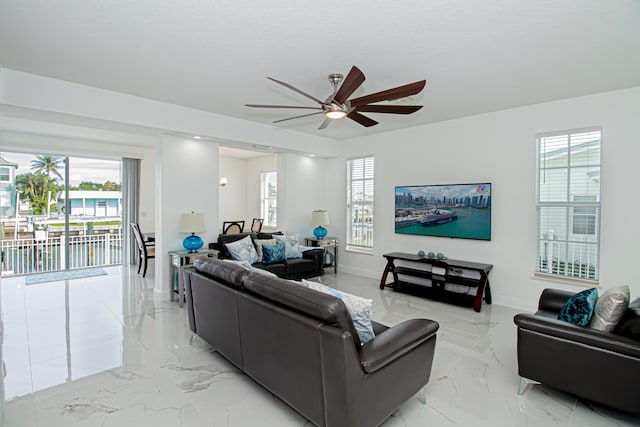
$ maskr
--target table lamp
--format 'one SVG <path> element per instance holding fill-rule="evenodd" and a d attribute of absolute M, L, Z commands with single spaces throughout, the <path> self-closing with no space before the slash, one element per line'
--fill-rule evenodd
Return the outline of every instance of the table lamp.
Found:
<path fill-rule="evenodd" d="M 183 240 L 183 247 L 190 252 L 195 252 L 202 247 L 204 242 L 200 237 L 195 235 L 196 232 L 202 232 L 206 231 L 205 225 L 204 214 L 191 212 L 181 215 L 179 228 L 181 233 L 190 233 L 192 234 Z"/>
<path fill-rule="evenodd" d="M 328 212 L 323 210 L 314 210 L 312 212 L 311 221 L 313 225 L 318 225 L 313 232 L 316 238 L 323 239 L 327 234 L 327 229 L 322 226 L 330 224 Z"/>

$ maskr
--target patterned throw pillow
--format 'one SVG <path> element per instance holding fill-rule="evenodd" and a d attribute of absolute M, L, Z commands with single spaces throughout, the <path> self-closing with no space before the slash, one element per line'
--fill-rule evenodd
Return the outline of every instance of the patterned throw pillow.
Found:
<path fill-rule="evenodd" d="M 246 236 L 246 237 L 240 240 L 230 243 L 224 244 L 234 260 L 242 260 L 247 261 L 251 264 L 258 262 L 258 256 L 250 236 Z"/>
<path fill-rule="evenodd" d="M 343 292 L 316 282 L 309 281 L 302 279 L 303 286 L 328 294 L 335 296 L 344 302 L 351 316 L 362 345 L 369 341 L 375 337 L 371 322 L 372 312 L 373 300 L 356 296 Z"/>
<path fill-rule="evenodd" d="M 590 324 L 590 327 L 596 329 L 604 331 L 613 331 L 629 306 L 630 294 L 630 290 L 628 285 L 621 285 L 623 286 L 614 287 L 607 290 L 598 298 Z"/>
<path fill-rule="evenodd" d="M 560 312 L 558 318 L 560 320 L 568 322 L 578 326 L 588 326 L 594 310 L 598 297 L 597 288 L 591 288 L 574 295 L 565 303 Z"/>
<path fill-rule="evenodd" d="M 281 243 L 277 243 L 273 245 L 263 245 L 263 264 L 269 264 L 280 261 L 285 261 L 286 257 L 285 256 L 285 244 Z"/>
<path fill-rule="evenodd" d="M 280 235 L 274 235 L 273 236 L 278 243 L 285 243 L 285 255 L 287 259 L 296 258 L 302 258 L 302 250 L 300 246 L 296 237 L 290 234 Z"/>
<path fill-rule="evenodd" d="M 262 246 L 266 244 L 267 245 L 272 245 L 276 243 L 276 239 L 255 239 L 254 241 L 256 249 L 258 256 L 258 262 L 262 262 L 263 254 Z"/>

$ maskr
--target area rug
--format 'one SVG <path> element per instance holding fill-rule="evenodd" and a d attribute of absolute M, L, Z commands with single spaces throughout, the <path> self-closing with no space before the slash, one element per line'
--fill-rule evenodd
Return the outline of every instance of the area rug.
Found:
<path fill-rule="evenodd" d="M 68 280 L 90 277 L 105 275 L 107 275 L 107 272 L 100 268 L 92 268 L 94 269 L 89 269 L 65 271 L 46 273 L 31 275 L 25 277 L 25 284 L 28 285 L 50 282 Z"/>

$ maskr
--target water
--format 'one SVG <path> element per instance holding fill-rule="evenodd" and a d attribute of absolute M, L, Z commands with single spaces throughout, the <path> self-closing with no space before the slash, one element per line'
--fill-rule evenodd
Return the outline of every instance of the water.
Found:
<path fill-rule="evenodd" d="M 409 234 L 433 236 L 464 238 L 486 240 L 491 240 L 491 209 L 458 208 L 454 209 L 459 218 L 449 223 L 429 226 L 422 226 L 418 224 L 408 226 L 396 229 L 396 234 Z"/>

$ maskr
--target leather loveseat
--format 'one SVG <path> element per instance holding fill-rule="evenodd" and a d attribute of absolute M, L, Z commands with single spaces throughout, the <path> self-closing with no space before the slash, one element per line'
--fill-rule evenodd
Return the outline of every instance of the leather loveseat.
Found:
<path fill-rule="evenodd" d="M 579 397 L 613 407 L 620 410 L 640 415 L 640 401 L 637 390 L 640 383 L 640 341 L 616 332 L 607 332 L 586 327 L 581 327 L 558 319 L 559 312 L 573 293 L 555 289 L 545 289 L 540 297 L 538 311 L 534 314 L 518 314 L 513 318 L 517 328 L 517 354 L 519 374 L 522 378 L 520 395 L 528 388 L 530 381 L 537 382 L 559 389 Z M 630 305 L 623 319 L 635 323 L 640 312 L 640 299 Z"/>
<path fill-rule="evenodd" d="M 293 258 L 269 264 L 265 264 L 261 262 L 251 265 L 254 267 L 263 269 L 272 273 L 279 277 L 293 280 L 297 280 L 315 277 L 323 274 L 324 248 L 318 248 L 304 251 L 301 258 Z M 222 259 L 232 259 L 231 255 L 225 245 L 250 236 L 255 245 L 255 239 L 271 239 L 274 234 L 282 234 L 280 233 L 241 233 L 239 234 L 219 235 L 217 244 L 213 244 L 212 248 L 217 249 L 219 253 L 218 257 Z"/>
<path fill-rule="evenodd" d="M 344 302 L 336 297 L 313 290 L 291 281 L 267 276 L 224 261 L 209 258 L 196 260 L 195 267 L 185 271 L 186 296 L 190 329 L 209 344 L 219 353 L 253 379 L 318 426 L 337 427 L 354 426 L 369 427 L 379 425 L 404 402 L 421 390 L 429 380 L 436 342 L 437 322 L 424 319 L 411 319 L 389 328 L 373 321 L 376 337 L 362 346 Z"/>

